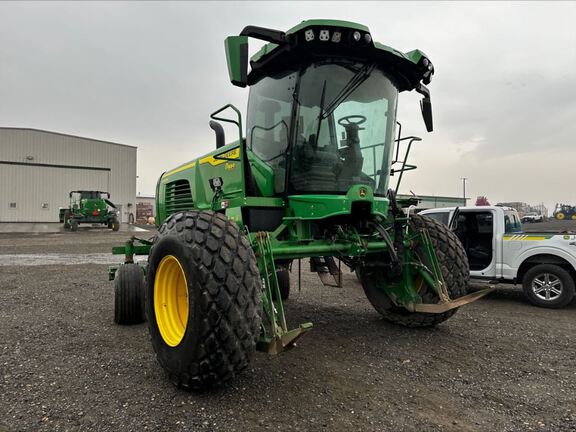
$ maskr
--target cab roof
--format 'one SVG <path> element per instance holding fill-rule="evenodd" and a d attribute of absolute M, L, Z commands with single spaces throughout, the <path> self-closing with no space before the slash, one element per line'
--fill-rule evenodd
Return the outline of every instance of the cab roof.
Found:
<path fill-rule="evenodd" d="M 405 53 L 378 42 L 374 42 L 367 26 L 349 21 L 313 19 L 304 21 L 285 32 L 251 26 L 245 27 L 241 34 L 270 41 L 250 58 L 251 71 L 248 77 L 248 85 L 253 84 L 265 76 L 284 71 L 296 69 L 315 60 L 339 57 L 364 62 L 373 62 L 394 77 L 399 91 L 412 90 L 422 81 L 428 85 L 434 72 L 433 65 L 424 53 L 417 49 Z M 261 37 L 266 32 L 268 37 Z"/>

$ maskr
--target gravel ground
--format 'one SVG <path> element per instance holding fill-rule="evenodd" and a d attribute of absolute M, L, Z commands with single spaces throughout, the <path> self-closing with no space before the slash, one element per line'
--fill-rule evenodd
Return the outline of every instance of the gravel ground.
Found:
<path fill-rule="evenodd" d="M 523 230 L 527 232 L 547 232 L 549 231 L 554 232 L 558 232 L 569 231 L 576 232 L 576 220 L 565 220 L 561 221 L 551 218 L 545 221 L 536 223 L 523 223 Z"/>
<path fill-rule="evenodd" d="M 401 328 L 382 321 L 364 297 L 362 289 L 352 274 L 345 274 L 345 289 L 323 287 L 316 276 L 303 270 L 303 285 L 299 293 L 294 276 L 291 299 L 287 302 L 287 315 L 293 326 L 311 320 L 316 327 L 299 341 L 298 346 L 277 356 L 257 353 L 248 369 L 225 388 L 200 394 L 181 391 L 169 384 L 151 349 L 146 324 L 121 328 L 113 324 L 113 286 L 107 279 L 106 265 L 98 264 L 0 266 L 0 431 L 250 431 L 254 430 L 405 431 L 555 431 L 576 430 L 576 304 L 560 311 L 531 307 L 516 288 L 500 288 L 487 298 L 461 309 L 454 317 L 434 329 L 418 330 Z M 122 243 L 130 233 L 86 230 L 75 233 L 0 235 L 0 254 L 101 254 L 110 250 L 111 245 Z"/>

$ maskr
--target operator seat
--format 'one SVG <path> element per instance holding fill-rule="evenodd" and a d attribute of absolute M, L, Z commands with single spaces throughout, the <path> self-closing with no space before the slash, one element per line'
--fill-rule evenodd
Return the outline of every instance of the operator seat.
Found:
<path fill-rule="evenodd" d="M 308 139 L 302 139 L 297 148 L 293 162 L 292 186 L 299 191 L 329 192 L 337 190 L 337 177 L 336 172 L 340 162 L 338 155 L 332 152 L 319 149 L 317 145 L 317 140 L 315 134 L 311 134 Z"/>
<path fill-rule="evenodd" d="M 348 190 L 350 186 L 360 182 L 360 178 L 362 174 L 363 163 L 364 161 L 360 147 L 360 140 L 358 134 L 360 127 L 356 124 L 349 124 L 345 126 L 347 138 L 346 139 L 347 148 L 345 150 L 344 161 L 342 165 L 342 168 L 338 176 L 339 188 L 341 190 Z"/>

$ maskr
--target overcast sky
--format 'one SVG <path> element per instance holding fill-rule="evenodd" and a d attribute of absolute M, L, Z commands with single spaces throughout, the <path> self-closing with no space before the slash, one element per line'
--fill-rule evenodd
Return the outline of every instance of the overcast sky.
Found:
<path fill-rule="evenodd" d="M 158 177 L 164 171 L 211 150 L 215 141 L 207 120 L 210 113 L 228 102 L 236 104 L 244 114 L 248 91 L 229 85 L 223 43 L 226 36 L 238 34 L 246 24 L 286 30 L 305 19 L 318 18 L 346 19 L 368 25 L 375 40 L 405 52 L 419 47 L 433 60 L 436 72 L 431 88 L 435 120 L 435 132 L 426 134 L 419 111 L 417 94 L 402 93 L 398 115 L 405 132 L 425 138 L 413 150 L 412 159 L 420 168 L 406 175 L 403 190 L 423 194 L 462 196 L 462 177 L 468 177 L 467 196 L 486 195 L 491 202 L 508 201 L 543 202 L 550 208 L 558 201 L 576 203 L 576 2 L 461 2 L 344 2 L 135 2 L 67 3 L 52 2 L 0 3 L 0 126 L 40 128 L 138 146 L 138 193 L 152 194 Z"/>

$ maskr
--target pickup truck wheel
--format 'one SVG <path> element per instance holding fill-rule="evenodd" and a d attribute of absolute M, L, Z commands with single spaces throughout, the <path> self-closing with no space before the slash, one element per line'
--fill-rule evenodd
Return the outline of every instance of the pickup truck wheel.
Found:
<path fill-rule="evenodd" d="M 236 223 L 222 214 L 209 211 L 187 211 L 172 215 L 162 225 L 151 249 L 148 262 L 146 309 L 152 344 L 158 360 L 174 384 L 189 390 L 200 390 L 219 385 L 229 380 L 246 367 L 254 352 L 260 334 L 262 285 L 255 256 L 246 235 L 240 231 Z"/>
<path fill-rule="evenodd" d="M 410 219 L 410 227 L 411 231 L 426 229 L 432 242 L 450 298 L 455 299 L 467 294 L 469 281 L 469 267 L 467 257 L 462 245 L 454 233 L 445 225 L 429 217 L 414 214 Z M 388 321 L 408 327 L 430 327 L 447 320 L 456 313 L 457 307 L 440 314 L 416 312 L 411 312 L 404 308 L 395 305 L 384 291 L 377 287 L 378 279 L 384 276 L 381 270 L 368 267 L 358 267 L 356 273 L 362 285 L 368 299 L 374 308 Z M 424 303 L 437 303 L 439 299 L 437 294 L 421 279 L 415 283 L 420 284 L 419 293 Z M 425 257 L 422 245 L 417 245 L 415 251 L 418 256 Z"/>
<path fill-rule="evenodd" d="M 560 308 L 566 306 L 573 300 L 575 293 L 575 285 L 570 273 L 561 267 L 551 264 L 541 264 L 533 267 L 527 271 L 523 279 L 523 290 L 529 301 L 536 306 L 552 308 Z"/>

